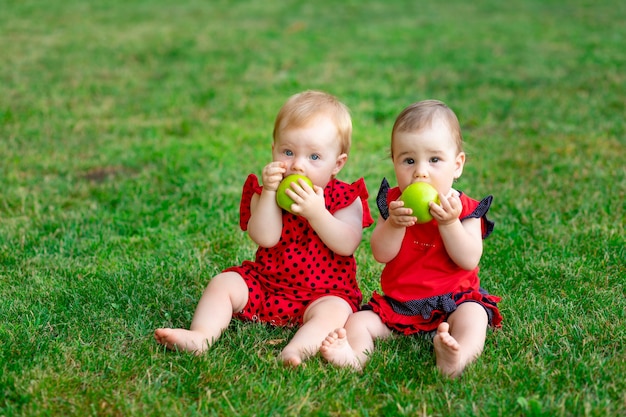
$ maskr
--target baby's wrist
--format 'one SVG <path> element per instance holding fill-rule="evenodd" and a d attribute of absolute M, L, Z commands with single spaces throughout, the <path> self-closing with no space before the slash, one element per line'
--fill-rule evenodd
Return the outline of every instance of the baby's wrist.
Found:
<path fill-rule="evenodd" d="M 455 225 L 456 225 L 457 221 L 460 225 L 460 220 L 458 219 L 453 219 L 449 221 L 443 221 L 445 222 L 438 221 L 438 225 L 440 228 L 443 227 L 449 227 Z"/>

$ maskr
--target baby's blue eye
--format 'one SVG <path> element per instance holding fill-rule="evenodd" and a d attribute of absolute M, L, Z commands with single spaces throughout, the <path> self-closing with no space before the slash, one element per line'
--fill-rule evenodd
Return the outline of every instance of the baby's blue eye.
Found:
<path fill-rule="evenodd" d="M 319 160 L 320 158 L 321 157 L 317 154 L 313 154 L 312 156 L 311 154 L 311 159 L 315 161 L 315 160 Z"/>
<path fill-rule="evenodd" d="M 293 156 L 293 152 L 290 150 L 285 150 L 284 153 L 287 156 Z"/>

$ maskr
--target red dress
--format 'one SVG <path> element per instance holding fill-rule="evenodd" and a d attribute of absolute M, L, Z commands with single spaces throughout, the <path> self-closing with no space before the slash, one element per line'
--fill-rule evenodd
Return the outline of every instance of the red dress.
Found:
<path fill-rule="evenodd" d="M 478 275 L 479 267 L 469 271 L 458 267 L 448 255 L 439 232 L 437 223 L 434 219 L 427 223 L 407 227 L 399 254 L 384 267 L 381 277 L 381 287 L 384 295 L 375 292 L 367 307 L 377 313 L 388 327 L 405 334 L 428 332 L 436 329 L 461 303 L 471 301 L 477 302 L 485 308 L 492 326 L 499 327 L 502 318 L 497 307 L 500 298 L 489 294 L 481 288 Z M 462 221 L 467 218 L 480 218 L 482 224 L 483 240 L 491 233 L 494 224 L 485 217 L 492 200 L 491 195 L 479 202 L 461 193 L 462 211 L 459 217 Z M 390 189 L 384 180 L 377 200 L 382 217 L 386 218 L 388 214 L 388 202 L 397 200 L 401 194 L 398 187 Z"/>
<path fill-rule="evenodd" d="M 249 299 L 245 308 L 234 316 L 244 320 L 259 321 L 281 326 L 301 325 L 303 315 L 308 305 L 320 297 L 332 295 L 342 298 L 348 302 L 354 311 L 357 311 L 362 300 L 362 295 L 356 280 L 356 263 L 353 256 L 342 256 L 333 252 L 324 244 L 305 218 L 283 210 L 282 217 L 283 227 L 281 237 L 276 246 L 270 248 L 258 247 L 254 261 L 244 261 L 241 266 L 231 267 L 224 271 L 235 271 L 242 276 L 249 288 Z M 363 208 L 362 224 L 364 228 L 370 226 L 373 222 L 367 202 L 368 194 L 363 178 L 352 184 L 348 184 L 335 179 L 331 180 L 324 191 L 326 209 L 332 214 L 341 209 L 347 207 L 360 196 Z M 244 185 L 240 209 L 240 226 L 245 232 L 251 215 L 250 206 L 253 195 L 261 193 L 262 189 L 255 174 L 250 174 Z"/>

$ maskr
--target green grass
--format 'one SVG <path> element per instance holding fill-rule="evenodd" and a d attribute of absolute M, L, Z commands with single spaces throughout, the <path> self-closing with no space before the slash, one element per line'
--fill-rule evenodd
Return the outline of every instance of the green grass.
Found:
<path fill-rule="evenodd" d="M 355 415 L 450 415 L 601 416 L 626 414 L 625 193 L 626 4 L 622 1 L 550 0 L 414 2 L 410 1 L 280 2 L 226 1 L 75 1 L 0 0 L 0 261 L 0 416 L 91 415 Z M 458 380 L 446 380 L 436 373 L 430 343 L 404 336 L 381 342 L 363 374 L 336 369 L 315 357 L 299 370 L 284 369 L 275 358 L 294 331 L 235 322 L 208 354 L 199 358 L 164 351 L 151 339 L 154 327 L 188 325 L 203 288 L 213 274 L 253 256 L 255 246 L 238 227 L 238 207 L 242 183 L 249 172 L 259 173 L 270 157 L 271 123 L 286 97 L 309 88 L 333 92 L 351 108 L 354 120 L 353 150 L 340 178 L 350 182 L 363 175 L 373 196 L 383 176 L 394 179 L 386 151 L 393 119 L 409 102 L 433 97 L 447 102 L 460 116 L 469 158 L 458 187 L 475 197 L 494 194 L 495 233 L 487 241 L 480 271 L 484 287 L 502 297 L 503 329 L 489 334 L 483 356 Z M 357 253 L 360 281 L 366 297 L 377 287 L 380 267 L 369 254 L 369 228 Z"/>

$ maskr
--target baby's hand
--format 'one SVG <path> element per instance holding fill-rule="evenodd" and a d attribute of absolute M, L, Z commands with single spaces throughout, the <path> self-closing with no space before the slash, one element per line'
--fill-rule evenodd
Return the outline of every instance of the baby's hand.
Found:
<path fill-rule="evenodd" d="M 440 226 L 451 224 L 458 220 L 462 210 L 462 205 L 458 191 L 452 189 L 448 195 L 446 196 L 440 193 L 439 196 L 440 204 L 438 205 L 432 201 L 429 205 L 431 214 L 437 221 Z"/>
<path fill-rule="evenodd" d="M 396 200 L 389 203 L 389 216 L 386 221 L 392 226 L 396 228 L 404 228 L 409 227 L 415 225 L 417 221 L 416 217 L 412 215 L 412 209 L 404 207 L 404 202 L 400 200 Z"/>
<path fill-rule="evenodd" d="M 294 214 L 300 215 L 310 220 L 311 218 L 325 209 L 325 201 L 323 188 L 317 186 L 311 187 L 300 178 L 297 183 L 290 188 L 286 189 L 286 194 L 295 202 L 292 206 L 292 210 Z"/>
<path fill-rule="evenodd" d="M 276 191 L 279 185 L 283 178 L 283 176 L 286 171 L 286 169 L 283 162 L 273 161 L 264 167 L 262 173 L 262 178 L 263 188 L 268 191 Z"/>

